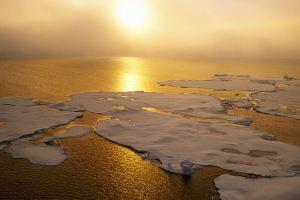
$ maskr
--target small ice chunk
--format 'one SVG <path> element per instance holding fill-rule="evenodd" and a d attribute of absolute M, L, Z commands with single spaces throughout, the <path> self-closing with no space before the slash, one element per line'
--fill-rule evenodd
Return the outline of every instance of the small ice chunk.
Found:
<path fill-rule="evenodd" d="M 252 105 L 248 99 L 226 99 L 221 102 L 227 106 L 227 107 L 231 107 L 234 106 L 240 108 L 248 109 L 252 108 Z"/>
<path fill-rule="evenodd" d="M 266 140 L 272 141 L 276 141 L 276 137 L 274 135 L 270 134 L 265 134 L 260 137 Z"/>
<path fill-rule="evenodd" d="M 300 176 L 292 177 L 269 178 L 249 179 L 243 177 L 227 175 L 222 175 L 215 180 L 215 184 L 219 191 L 222 200 L 284 200 L 300 200 L 300 192 L 299 188 L 300 182 Z"/>
<path fill-rule="evenodd" d="M 21 158 L 28 159 L 31 163 L 35 164 L 46 165 L 57 165 L 63 161 L 67 158 L 67 156 L 63 150 L 56 146 L 40 145 L 33 143 L 35 142 L 23 141 L 16 141 L 12 143 L 5 150 L 6 152 L 11 154 L 13 158 Z"/>
<path fill-rule="evenodd" d="M 185 160 L 181 162 L 180 165 L 182 170 L 182 174 L 185 175 L 191 175 L 193 172 L 193 168 L 194 164 L 189 161 Z"/>
<path fill-rule="evenodd" d="M 147 153 L 141 154 L 142 158 L 147 159 L 153 161 L 155 161 L 160 162 L 158 157 L 155 155 L 149 152 L 145 152 Z"/>

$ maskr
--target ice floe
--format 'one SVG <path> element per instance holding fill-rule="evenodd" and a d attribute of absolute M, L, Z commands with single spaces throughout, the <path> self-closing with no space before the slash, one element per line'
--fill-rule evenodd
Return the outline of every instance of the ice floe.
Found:
<path fill-rule="evenodd" d="M 13 158 L 23 158 L 28 159 L 31 163 L 35 164 L 46 165 L 56 165 L 65 160 L 67 157 L 66 153 L 63 150 L 56 146 L 50 146 L 46 145 L 38 144 L 32 141 L 19 141 L 21 140 L 13 142 L 4 150 L 8 153 L 11 154 Z"/>
<path fill-rule="evenodd" d="M 178 87 L 194 87 L 209 88 L 217 90 L 239 90 L 256 91 L 251 94 L 249 99 L 227 99 L 223 102 L 225 103 L 239 107 L 248 109 L 254 107 L 258 111 L 263 113 L 279 115 L 293 118 L 300 119 L 300 81 L 294 78 L 286 76 L 282 78 L 260 78 L 252 78 L 248 76 L 217 75 L 211 80 L 173 80 L 161 82 L 158 84 Z M 277 86 L 281 85 L 281 87 Z"/>
<path fill-rule="evenodd" d="M 163 115 L 142 110 L 132 110 L 119 111 L 117 115 L 118 120 L 108 120 L 99 122 L 95 132 L 107 139 L 125 146 L 129 146 L 141 153 L 149 152 L 151 157 L 158 158 L 161 163 L 161 167 L 167 171 L 179 173 L 183 174 L 192 172 L 194 167 L 201 165 L 211 165 L 238 172 L 242 172 L 266 176 L 291 176 L 296 174 L 293 167 L 300 164 L 300 149 L 295 146 L 273 141 L 263 139 L 265 133 L 255 129 L 248 127 L 230 123 L 213 122 L 213 123 L 196 120 L 190 120 L 182 117 L 169 115 Z"/>
<path fill-rule="evenodd" d="M 252 78 L 248 76 L 237 76 L 229 75 L 223 74 L 225 75 L 215 75 L 212 79 L 208 80 L 170 80 L 166 81 L 158 82 L 161 86 L 170 86 L 188 88 L 207 88 L 217 90 L 243 91 L 274 91 L 275 89 L 274 82 L 278 80 L 270 79 L 262 79 Z"/>
<path fill-rule="evenodd" d="M 292 177 L 269 178 L 249 179 L 241 177 L 228 175 L 222 175 L 215 180 L 215 185 L 219 190 L 221 199 L 224 200 L 284 200 L 300 200 L 300 192 L 299 188 L 300 184 L 300 176 Z"/>
<path fill-rule="evenodd" d="M 273 114 L 300 119 L 300 81 L 298 80 L 294 80 L 290 81 L 286 81 L 287 87 L 286 87 L 279 89 L 274 92 L 256 93 L 250 96 L 256 101 L 256 106 L 254 107 L 256 110 L 264 113 Z"/>
<path fill-rule="evenodd" d="M 146 92 L 122 92 L 118 93 L 104 92 L 95 92 L 93 93 L 84 93 L 72 95 L 70 101 L 64 103 L 60 103 L 57 108 L 53 103 L 52 107 L 64 110 L 73 111 L 77 109 L 79 110 L 83 109 L 87 111 L 96 113 L 107 114 L 113 117 L 121 110 L 140 109 L 147 107 L 151 107 L 160 109 L 166 112 L 188 115 L 199 117 L 216 118 L 232 121 L 239 124 L 247 123 L 250 120 L 243 117 L 227 115 L 221 101 L 215 98 L 216 97 L 193 94 L 169 94 Z"/>
<path fill-rule="evenodd" d="M 69 128 L 62 134 L 56 134 L 49 136 L 48 137 L 43 139 L 44 142 L 46 142 L 50 141 L 54 139 L 63 139 L 68 138 L 81 137 L 86 135 L 93 131 L 93 128 L 88 126 L 73 126 Z"/>
<path fill-rule="evenodd" d="M 43 108 L 32 107 L 32 103 L 27 100 L 23 101 L 19 100 L 12 100 L 8 101 L 4 100 L 0 102 L 0 119 L 3 123 L 0 127 L 0 142 L 7 141 L 11 141 L 24 136 L 33 134 L 39 131 L 47 129 L 56 126 L 60 125 L 65 124 L 78 117 L 82 116 L 82 114 L 73 112 L 55 110 L 51 109 Z"/>
<path fill-rule="evenodd" d="M 9 153 L 15 158 L 21 158 L 28 159 L 31 163 L 35 164 L 46 165 L 57 165 L 61 162 L 67 159 L 67 154 L 52 140 L 57 139 L 62 139 L 67 138 L 80 137 L 86 135 L 92 131 L 92 128 L 87 126 L 73 126 L 69 128 L 62 134 L 54 134 L 45 138 L 42 138 L 42 142 L 37 143 L 36 141 L 41 139 L 41 137 L 32 137 L 25 140 L 19 140 L 15 141 L 8 145 L 4 150 Z"/>

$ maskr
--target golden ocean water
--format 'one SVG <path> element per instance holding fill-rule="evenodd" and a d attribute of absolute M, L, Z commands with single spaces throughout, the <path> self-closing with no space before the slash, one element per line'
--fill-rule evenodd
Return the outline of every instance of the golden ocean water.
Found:
<path fill-rule="evenodd" d="M 110 142 L 93 133 L 84 137 L 59 140 L 60 146 L 67 151 L 69 156 L 67 160 L 57 166 L 44 166 L 34 165 L 23 159 L 13 159 L 6 153 L 0 152 L 0 199 L 117 199 L 219 199 L 213 181 L 218 175 L 231 172 L 215 167 L 206 167 L 191 177 L 187 178 L 165 172 L 152 163 L 142 159 L 133 151 L 119 145 Z M 280 77 L 286 74 L 300 79 L 300 68 L 299 63 L 278 62 L 230 61 L 222 61 L 170 60 L 138 58 L 101 58 L 91 57 L 87 58 L 27 59 L 0 59 L 0 97 L 15 96 L 40 100 L 55 101 L 66 100 L 69 95 L 80 92 L 95 91 L 150 91 L 171 93 L 194 92 L 201 94 L 211 94 L 221 98 L 235 96 L 245 96 L 249 93 L 237 91 L 229 92 L 222 91 L 218 92 L 207 89 L 195 89 L 164 87 L 158 86 L 155 82 L 172 79 L 207 79 L 216 73 L 241 74 L 263 77 Z M 299 120 L 261 114 L 251 111 L 234 109 L 229 111 L 229 114 L 240 115 L 247 115 L 253 119 L 252 126 L 266 131 L 275 134 L 280 141 L 300 146 L 300 125 Z M 85 113 L 83 118 L 71 123 L 76 124 L 86 124 L 93 125 L 104 116 L 89 113 Z M 63 126 L 54 131 L 58 132 L 67 127 Z"/>

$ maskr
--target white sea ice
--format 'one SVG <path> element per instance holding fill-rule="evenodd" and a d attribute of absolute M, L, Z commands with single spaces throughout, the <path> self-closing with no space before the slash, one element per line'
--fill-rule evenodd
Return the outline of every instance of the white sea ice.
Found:
<path fill-rule="evenodd" d="M 69 128 L 62 134 L 55 134 L 48 137 L 42 140 L 45 142 L 47 142 L 54 139 L 60 139 L 71 138 L 84 136 L 88 134 L 93 131 L 92 127 L 86 126 L 73 126 Z"/>
<path fill-rule="evenodd" d="M 61 134 L 57 134 L 49 136 L 43 139 L 44 144 L 35 143 L 35 140 L 32 138 L 28 138 L 30 139 L 26 141 L 18 140 L 13 142 L 7 146 L 8 147 L 3 150 L 9 153 L 15 158 L 21 158 L 28 159 L 31 163 L 35 164 L 46 165 L 57 165 L 66 159 L 67 159 L 67 154 L 59 146 L 55 145 L 48 145 L 48 143 L 54 139 L 61 139 L 75 137 L 80 137 L 85 135 L 91 132 L 93 128 L 86 126 L 73 126 L 67 129 L 65 133 Z M 39 137 L 35 139 L 40 139 Z"/>
<path fill-rule="evenodd" d="M 250 121 L 244 117 L 226 115 L 224 108 L 219 100 L 211 96 L 192 94 L 168 94 L 145 92 L 122 92 L 118 93 L 104 92 L 95 92 L 93 93 L 84 93 L 72 95 L 70 101 L 59 105 L 59 109 L 75 111 L 73 108 L 77 108 L 84 109 L 90 112 L 105 114 L 107 114 L 113 117 L 121 110 L 140 109 L 147 107 L 160 109 L 166 112 L 195 116 L 198 117 L 215 118 L 232 121 L 239 124 Z"/>
<path fill-rule="evenodd" d="M 30 103 L 26 101 L 27 102 L 21 102 L 17 101 L 14 106 L 0 104 L 0 119 L 2 123 L 0 127 L 0 142 L 7 141 L 11 141 L 17 139 L 21 137 L 30 135 L 36 133 L 36 132 L 60 125 L 65 124 L 73 120 L 78 117 L 82 116 L 82 114 L 73 112 L 55 110 L 51 109 L 41 108 L 32 107 Z"/>
<path fill-rule="evenodd" d="M 228 175 L 222 175 L 215 180 L 215 185 L 219 190 L 220 196 L 222 200 L 300 200 L 300 192 L 299 188 L 300 184 L 300 176 L 292 177 L 269 178 L 249 179 L 241 177 Z"/>
<path fill-rule="evenodd" d="M 225 75 L 216 75 L 210 80 L 170 80 L 166 81 L 158 82 L 159 85 L 164 86 L 170 86 L 188 88 L 207 88 L 217 90 L 241 91 L 274 91 L 276 87 L 272 84 L 277 80 L 269 79 L 259 79 L 251 78 L 248 76 L 237 76 L 229 75 L 223 74 Z"/>
<path fill-rule="evenodd" d="M 99 122 L 96 129 L 97 133 L 107 139 L 125 146 L 129 146 L 141 153 L 149 152 L 152 157 L 159 158 L 162 168 L 168 171 L 184 174 L 188 172 L 192 172 L 194 167 L 198 165 L 211 165 L 238 172 L 242 172 L 266 176 L 291 176 L 297 174 L 293 167 L 300 165 L 300 150 L 298 147 L 274 141 L 264 140 L 263 137 L 266 133 L 252 128 L 235 124 L 216 122 L 212 123 L 195 120 L 190 120 L 177 116 L 163 115 L 142 110 L 133 110 L 127 110 L 119 111 L 117 115 L 118 120 L 108 120 Z M 188 171 L 187 166 L 191 167 Z M 193 163 L 188 165 L 185 163 Z"/>
<path fill-rule="evenodd" d="M 285 82 L 288 86 L 279 90 L 275 92 L 257 93 L 253 94 L 252 97 L 255 101 L 256 99 L 256 104 L 255 109 L 263 113 L 273 114 L 278 115 L 295 118 L 296 119 L 300 119 L 300 81 L 298 80 L 291 80 L 293 81 L 289 81 Z"/>
<path fill-rule="evenodd" d="M 18 140 L 18 141 L 13 142 L 6 148 L 5 149 L 6 152 L 11 154 L 13 158 L 24 158 L 28 159 L 31 163 L 35 164 L 46 165 L 56 165 L 63 161 L 67 158 L 67 156 L 63 150 L 56 146 L 52 146 L 37 144 L 32 141 L 22 141 Z"/>
<path fill-rule="evenodd" d="M 248 109 L 254 106 L 250 102 L 255 102 L 254 108 L 258 111 L 263 113 L 279 115 L 293 118 L 300 119 L 300 81 L 294 78 L 289 77 L 285 75 L 282 79 L 276 78 L 278 79 L 262 78 L 264 79 L 253 78 L 246 76 L 215 75 L 212 80 L 173 80 L 161 82 L 158 84 L 178 87 L 192 87 L 209 88 L 217 90 L 240 90 L 255 91 L 249 99 L 226 99 L 227 103 L 235 106 L 244 108 Z M 275 87 L 275 85 L 281 85 L 281 87 Z M 287 87 L 282 87 L 284 85 Z"/>

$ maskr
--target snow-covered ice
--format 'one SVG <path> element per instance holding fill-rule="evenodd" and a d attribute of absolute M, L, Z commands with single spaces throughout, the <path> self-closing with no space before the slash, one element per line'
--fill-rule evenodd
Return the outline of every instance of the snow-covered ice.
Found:
<path fill-rule="evenodd" d="M 164 86 L 170 86 L 188 88 L 207 88 L 217 90 L 243 91 L 273 91 L 275 90 L 275 86 L 273 84 L 275 80 L 271 79 L 259 79 L 251 78 L 248 76 L 237 76 L 229 75 L 223 74 L 225 75 L 216 75 L 209 80 L 170 80 L 166 81 L 158 82 L 159 85 Z"/>
<path fill-rule="evenodd" d="M 23 158 L 28 159 L 31 163 L 35 164 L 46 165 L 56 165 L 65 160 L 67 157 L 66 153 L 63 150 L 56 146 L 50 146 L 46 145 L 38 144 L 32 141 L 23 141 L 19 140 L 14 142 L 13 142 L 6 148 L 5 149 L 6 152 L 11 154 L 13 158 Z"/>
<path fill-rule="evenodd" d="M 82 116 L 82 114 L 73 112 L 50 109 L 43 107 L 35 107 L 43 103 L 39 102 L 35 102 L 27 99 L 0 99 L 0 118 L 2 123 L 0 127 L 0 135 L 1 149 L 11 154 L 15 158 L 25 158 L 34 164 L 49 165 L 55 165 L 66 159 L 67 157 L 63 150 L 56 146 L 49 146 L 45 144 L 39 144 L 35 143 L 35 140 L 40 138 L 32 135 L 42 131 L 61 125 L 66 124 L 75 119 Z M 91 129 L 87 127 L 78 127 L 70 130 L 67 134 L 67 137 L 83 134 Z M 18 139 L 25 136 L 30 138 L 27 141 Z"/>
<path fill-rule="evenodd" d="M 8 145 L 4 150 L 9 153 L 15 158 L 21 158 L 28 159 L 31 163 L 35 164 L 46 165 L 57 165 L 66 159 L 67 159 L 67 154 L 58 146 L 54 143 L 48 144 L 50 142 L 54 139 L 61 139 L 75 137 L 80 137 L 85 135 L 91 132 L 93 128 L 86 126 L 73 126 L 68 129 L 62 134 L 55 134 L 42 139 L 42 141 L 45 143 L 36 143 L 35 139 L 36 141 L 42 138 L 36 137 L 28 138 L 28 140 L 19 140 L 15 141 Z"/>
<path fill-rule="evenodd" d="M 293 118 L 300 119 L 300 81 L 294 78 L 286 76 L 282 78 L 252 78 L 248 76 L 238 76 L 228 75 L 215 75 L 213 79 L 209 80 L 173 80 L 165 81 L 158 83 L 162 86 L 165 85 L 177 87 L 191 87 L 210 88 L 216 90 L 228 90 L 230 91 L 235 90 L 239 90 L 255 91 L 251 94 L 249 99 L 228 99 L 224 102 L 235 106 L 248 109 L 254 107 L 258 111 L 263 113 L 279 115 Z M 251 102 L 256 102 L 253 106 Z M 277 86 L 281 85 L 281 87 Z"/>
<path fill-rule="evenodd" d="M 300 199 L 299 185 L 300 181 L 300 147 L 294 146 L 276 141 L 274 136 L 251 127 L 244 126 L 252 122 L 248 118 L 239 116 L 231 116 L 226 113 L 226 105 L 232 105 L 248 109 L 252 107 L 261 112 L 286 116 L 300 119 L 299 95 L 300 81 L 286 77 L 282 79 L 255 79 L 245 76 L 216 75 L 213 80 L 205 81 L 168 81 L 161 84 L 183 87 L 206 87 L 218 90 L 236 90 L 259 91 L 254 93 L 247 99 L 230 99 L 220 100 L 212 96 L 192 94 L 170 94 L 139 92 L 100 92 L 84 93 L 72 95 L 69 101 L 57 103 L 47 103 L 23 99 L 0 99 L 0 149 L 11 154 L 15 158 L 24 158 L 35 164 L 48 165 L 56 165 L 67 159 L 67 153 L 52 140 L 74 137 L 81 137 L 93 131 L 93 127 L 85 126 L 71 126 L 63 134 L 54 134 L 44 138 L 33 134 L 61 125 L 66 124 L 82 115 L 81 111 L 87 111 L 112 116 L 104 121 L 98 121 L 95 132 L 108 140 L 129 147 L 140 153 L 143 158 L 156 162 L 167 171 L 182 174 L 191 174 L 202 166 L 216 166 L 232 171 L 274 177 L 270 178 L 247 179 L 242 177 L 223 175 L 215 180 L 216 187 L 220 189 L 221 199 L 226 200 L 270 199 L 274 200 L 285 199 L 289 200 Z M 280 82 L 287 87 L 278 88 L 274 86 Z M 37 139 L 45 143 L 36 143 Z M 40 108 L 36 105 L 47 105 Z M 26 136 L 26 140 L 20 139 Z"/>
<path fill-rule="evenodd" d="M 107 114 L 113 117 L 122 109 L 128 110 L 133 109 L 141 109 L 146 107 L 150 107 L 160 109 L 166 112 L 195 116 L 197 117 L 216 118 L 231 121 L 240 124 L 250 121 L 244 117 L 226 115 L 224 108 L 219 100 L 211 96 L 192 94 L 169 94 L 145 92 L 122 92 L 118 93 L 106 92 L 95 92 L 93 93 L 84 93 L 72 95 L 70 101 L 60 104 L 58 108 L 63 110 L 74 111 L 74 108 L 83 109 L 87 111 L 102 114 Z"/>
<path fill-rule="evenodd" d="M 248 127 L 230 123 L 226 123 L 216 122 L 212 123 L 186 119 L 178 116 L 171 116 L 163 115 L 142 110 L 133 110 L 127 110 L 119 111 L 116 116 L 119 120 L 108 120 L 99 122 L 96 131 L 101 136 L 117 143 L 134 148 L 137 152 L 149 152 L 160 160 L 162 168 L 170 172 L 183 173 L 186 171 L 192 172 L 194 167 L 198 165 L 211 165 L 238 172 L 242 172 L 266 176 L 290 176 L 296 174 L 293 167 L 300 164 L 300 149 L 295 146 L 273 141 L 263 139 L 264 132 Z M 192 163 L 190 171 L 185 168 L 183 164 L 188 162 Z"/>
<path fill-rule="evenodd" d="M 184 174 L 189 174 L 201 165 L 211 165 L 234 171 L 269 176 L 292 176 L 297 174 L 294 167 L 300 165 L 300 148 L 272 140 L 269 134 L 255 129 L 237 124 L 250 124 L 248 118 L 229 116 L 226 112 L 224 105 L 221 101 L 211 96 L 192 94 L 169 94 L 138 92 L 122 92 L 118 93 L 106 92 L 95 92 L 72 95 L 69 101 L 51 105 L 54 109 L 40 108 L 32 105 L 28 102 L 24 103 L 16 102 L 14 106 L 10 104 L 0 105 L 0 118 L 3 123 L 0 128 L 0 141 L 12 141 L 25 135 L 29 135 L 41 130 L 64 124 L 83 115 L 78 112 L 70 112 L 85 110 L 90 112 L 110 115 L 112 118 L 98 123 L 96 130 L 98 134 L 114 142 L 131 147 L 141 153 L 143 157 L 152 160 L 158 160 L 162 168 L 168 171 Z M 43 154 L 43 158 L 41 152 L 60 150 L 57 146 L 46 145 L 52 140 L 58 138 L 77 137 L 90 133 L 91 127 L 77 126 L 68 129 L 64 134 L 48 136 L 45 140 L 46 144 L 40 145 L 33 143 L 34 139 L 26 143 L 17 140 L 4 149 L 16 149 L 10 152 L 14 155 L 32 160 L 36 162 L 45 163 L 43 159 L 47 159 L 52 154 Z M 158 109 L 163 112 L 149 111 L 153 108 Z M 53 154 L 57 164 L 59 159 Z M 29 150 L 22 155 L 23 149 Z M 50 106 L 50 102 L 45 104 Z M 192 118 L 188 116 L 197 116 Z"/>
<path fill-rule="evenodd" d="M 298 80 L 294 80 L 290 81 L 286 81 L 287 87 L 286 87 L 276 90 L 276 92 L 256 93 L 250 96 L 255 100 L 256 100 L 256 104 L 255 109 L 261 112 L 265 113 L 278 115 L 295 118 L 296 119 L 300 119 L 300 81 Z"/>
<path fill-rule="evenodd" d="M 300 200 L 300 192 L 299 188 L 300 184 L 300 176 L 292 177 L 269 178 L 249 179 L 242 177 L 227 175 L 222 175 L 215 180 L 215 185 L 219 190 L 222 200 Z"/>
<path fill-rule="evenodd" d="M 93 131 L 93 128 L 88 126 L 73 126 L 69 128 L 62 134 L 56 134 L 49 136 L 48 137 L 43 139 L 44 142 L 47 142 L 54 139 L 63 139 L 68 138 L 81 137 L 86 135 Z"/>
<path fill-rule="evenodd" d="M 12 100 L 8 101 L 6 100 L 0 102 L 0 111 L 0 118 L 3 123 L 0 127 L 0 142 L 7 141 L 11 141 L 27 135 L 30 135 L 42 130 L 43 130 L 70 122 L 78 117 L 82 116 L 82 114 L 73 112 L 55 110 L 53 109 L 42 108 L 32 107 L 32 103 L 28 102 L 30 101 L 25 99 L 23 103 L 21 100 Z"/>

